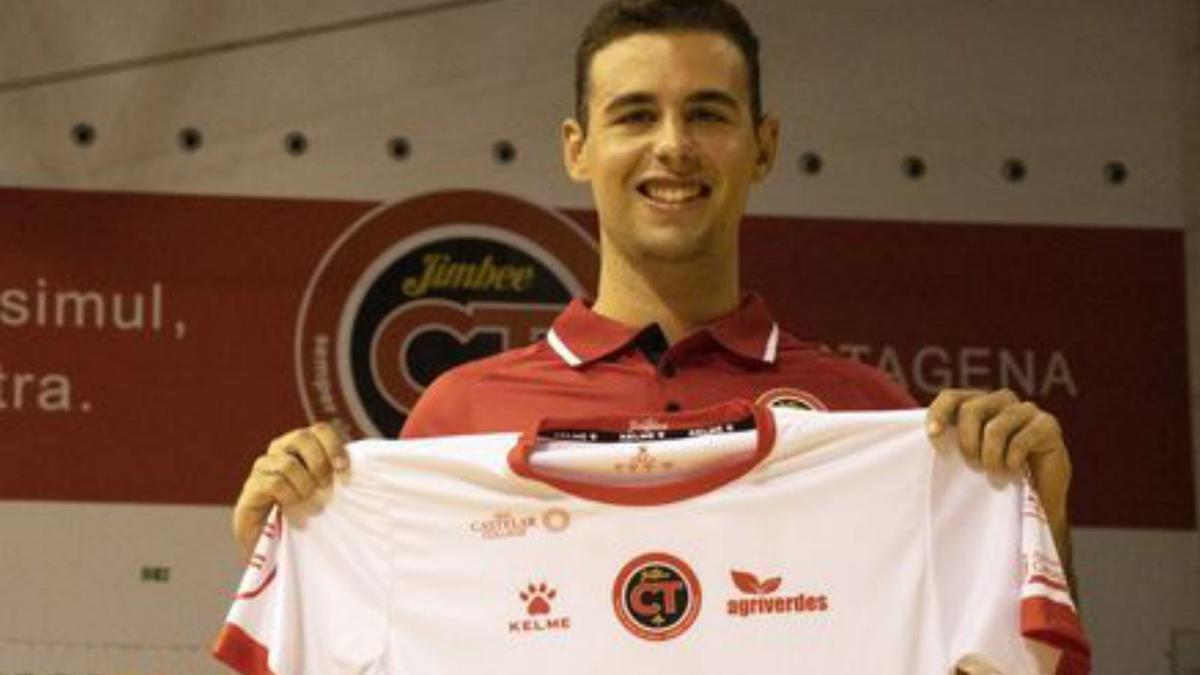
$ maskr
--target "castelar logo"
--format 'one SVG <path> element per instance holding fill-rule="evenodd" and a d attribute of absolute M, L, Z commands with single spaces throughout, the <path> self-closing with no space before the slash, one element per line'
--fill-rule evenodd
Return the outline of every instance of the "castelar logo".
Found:
<path fill-rule="evenodd" d="M 396 436 L 426 385 L 450 367 L 507 349 L 530 344 L 543 336 L 556 313 L 575 295 L 585 294 L 598 273 L 595 243 L 577 224 L 556 213 L 505 195 L 473 191 L 438 192 L 377 208 L 350 226 L 325 254 L 313 273 L 301 304 L 295 342 L 296 373 L 303 403 L 310 420 L 328 420 L 351 436 Z"/>
<path fill-rule="evenodd" d="M 570 514 L 565 509 L 554 507 L 543 512 L 540 516 L 514 514 L 509 512 L 498 512 L 485 519 L 472 521 L 469 526 L 470 531 L 484 539 L 496 539 L 526 536 L 529 531 L 540 526 L 550 533 L 563 532 L 570 525 Z"/>
<path fill-rule="evenodd" d="M 532 527 L 536 527 L 538 522 L 537 518 L 532 516 L 517 516 L 507 512 L 499 512 L 485 520 L 473 521 L 470 525 L 470 530 L 485 539 L 490 539 L 525 536 L 526 532 Z"/>
<path fill-rule="evenodd" d="M 613 586 L 613 604 L 618 619 L 629 632 L 640 638 L 652 641 L 662 641 L 674 638 L 686 631 L 696 619 L 701 607 L 701 588 L 696 576 L 688 565 L 678 558 L 669 554 L 656 552 L 641 555 L 627 563 L 619 572 Z"/>
<path fill-rule="evenodd" d="M 743 617 L 760 614 L 822 613 L 830 610 L 830 604 L 827 596 L 814 594 L 775 595 L 782 583 L 782 577 L 776 576 L 761 581 L 752 573 L 731 569 L 731 577 L 734 584 L 745 596 L 727 599 L 727 613 L 732 616 Z"/>

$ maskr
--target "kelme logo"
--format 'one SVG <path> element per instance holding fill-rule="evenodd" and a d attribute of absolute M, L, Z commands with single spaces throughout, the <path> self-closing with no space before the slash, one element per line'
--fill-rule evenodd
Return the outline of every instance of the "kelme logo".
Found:
<path fill-rule="evenodd" d="M 312 420 L 327 420 L 351 436 L 396 436 L 425 388 L 442 372 L 459 364 L 541 339 L 558 311 L 596 279 L 598 260 L 593 240 L 574 222 L 557 213 L 505 195 L 475 191 L 449 191 L 425 195 L 376 208 L 349 227 L 324 255 L 310 280 L 299 311 L 295 348 L 298 383 L 307 415 Z"/>

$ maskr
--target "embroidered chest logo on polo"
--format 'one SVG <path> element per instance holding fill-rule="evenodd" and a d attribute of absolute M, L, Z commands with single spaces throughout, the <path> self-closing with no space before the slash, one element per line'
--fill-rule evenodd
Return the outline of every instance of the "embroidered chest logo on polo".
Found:
<path fill-rule="evenodd" d="M 829 411 L 828 406 L 818 397 L 810 392 L 793 388 L 774 388 L 761 393 L 756 400 L 756 405 L 769 408 L 784 408 L 819 411 Z"/>
<path fill-rule="evenodd" d="M 449 367 L 540 340 L 559 311 L 597 275 L 595 243 L 577 224 L 554 212 L 505 195 L 472 191 L 433 193 L 375 209 L 350 226 L 327 251 L 311 277 L 301 304 L 295 341 L 297 378 L 308 419 L 330 421 L 351 436 L 396 436 L 425 387 Z"/>

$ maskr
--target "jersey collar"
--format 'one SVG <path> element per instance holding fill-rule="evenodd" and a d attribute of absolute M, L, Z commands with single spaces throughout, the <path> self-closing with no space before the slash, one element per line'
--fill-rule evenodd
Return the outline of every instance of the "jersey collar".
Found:
<path fill-rule="evenodd" d="M 617 415 L 587 418 L 542 418 L 526 429 L 507 456 L 508 465 L 516 475 L 541 482 L 574 496 L 594 501 L 630 506 L 647 506 L 671 503 L 705 494 L 741 477 L 762 463 L 774 450 L 777 433 L 773 416 L 767 408 L 735 399 L 710 407 L 692 411 L 646 416 Z M 699 471 L 653 484 L 639 485 L 620 485 L 605 481 L 600 477 L 588 478 L 548 474 L 533 463 L 532 457 L 539 445 L 561 435 L 564 440 L 582 442 L 620 442 L 646 449 L 658 440 L 675 437 L 691 437 L 734 430 L 734 425 L 751 420 L 755 438 L 754 451 L 734 461 L 716 461 Z"/>
<path fill-rule="evenodd" d="M 547 343 L 561 359 L 573 368 L 580 368 L 605 357 L 629 345 L 646 327 L 631 327 L 595 313 L 591 308 L 591 303 L 576 297 L 556 319 L 547 335 Z M 708 335 L 722 348 L 747 360 L 770 364 L 776 361 L 780 329 L 760 296 L 749 293 L 735 310 L 715 320 L 698 332 Z"/>

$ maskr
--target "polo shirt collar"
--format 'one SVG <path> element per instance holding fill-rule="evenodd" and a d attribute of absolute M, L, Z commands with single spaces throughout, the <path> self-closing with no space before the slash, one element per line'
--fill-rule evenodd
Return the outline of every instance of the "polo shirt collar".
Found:
<path fill-rule="evenodd" d="M 576 297 L 555 320 L 547 336 L 547 342 L 559 357 L 573 368 L 581 367 L 612 354 L 633 342 L 645 327 L 631 327 L 595 313 L 590 307 L 591 303 Z M 702 330 L 724 349 L 745 359 L 768 364 L 775 362 L 780 330 L 761 297 L 756 294 L 748 294 L 736 309 L 712 322 Z"/>

